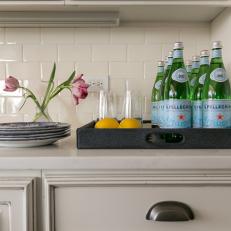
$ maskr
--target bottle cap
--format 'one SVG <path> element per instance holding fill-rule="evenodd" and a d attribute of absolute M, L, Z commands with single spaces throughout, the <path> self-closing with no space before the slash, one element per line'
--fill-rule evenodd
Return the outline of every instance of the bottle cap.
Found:
<path fill-rule="evenodd" d="M 177 49 L 183 49 L 184 48 L 183 43 L 184 42 L 175 42 L 174 45 L 174 50 Z"/>
<path fill-rule="evenodd" d="M 193 56 L 192 58 L 192 62 L 199 62 L 200 61 L 200 57 L 196 55 L 197 56 Z"/>
<path fill-rule="evenodd" d="M 170 51 L 168 57 L 168 58 L 172 58 L 173 56 L 173 51 Z"/>
<path fill-rule="evenodd" d="M 222 48 L 222 42 L 220 41 L 214 41 L 212 45 L 213 50 L 214 49 L 217 49 Z"/>
<path fill-rule="evenodd" d="M 207 50 L 202 50 L 200 53 L 200 57 L 209 57 L 209 51 Z"/>
<path fill-rule="evenodd" d="M 163 65 L 164 67 L 164 61 L 158 61 L 158 66 L 162 67 Z"/>
<path fill-rule="evenodd" d="M 192 66 L 192 61 L 190 60 L 186 60 L 185 64 L 187 65 L 185 66 Z"/>

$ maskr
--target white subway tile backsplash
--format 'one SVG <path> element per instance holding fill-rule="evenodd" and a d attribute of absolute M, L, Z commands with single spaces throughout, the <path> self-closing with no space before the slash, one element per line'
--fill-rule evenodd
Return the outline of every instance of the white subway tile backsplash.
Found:
<path fill-rule="evenodd" d="M 75 33 L 73 29 L 71 28 L 42 28 L 41 31 L 41 42 L 44 44 L 74 44 L 75 38 Z"/>
<path fill-rule="evenodd" d="M 110 39 L 110 29 L 108 28 L 96 28 L 88 30 L 90 29 L 88 28 L 80 28 L 76 29 L 76 43 L 79 44 L 108 44 Z"/>
<path fill-rule="evenodd" d="M 92 49 L 92 57 L 93 61 L 125 61 L 126 59 L 126 46 L 124 45 L 94 45 Z"/>
<path fill-rule="evenodd" d="M 18 79 L 27 80 L 29 79 L 33 81 L 34 80 L 40 80 L 40 64 L 36 62 L 32 63 L 13 62 L 12 62 L 6 64 L 6 76 L 12 76 L 18 78 Z"/>
<path fill-rule="evenodd" d="M 154 61 L 154 62 L 160 59 L 162 55 L 161 52 L 162 50 L 160 45 L 128 45 L 127 58 L 129 62 L 134 61 L 141 61 L 139 62 L 146 61 Z"/>
<path fill-rule="evenodd" d="M 82 73 L 87 76 L 108 76 L 109 74 L 109 70 L 108 66 L 109 66 L 107 62 L 77 62 L 75 66 L 76 71 L 78 74 L 82 74 Z"/>
<path fill-rule="evenodd" d="M 72 45 L 60 45 L 58 48 L 58 58 L 59 62 L 65 62 L 82 61 L 91 61 L 91 47 L 87 45 L 76 46 Z"/>
<path fill-rule="evenodd" d="M 133 78 L 142 79 L 144 71 L 143 72 L 144 66 L 142 62 L 132 62 L 128 63 L 120 62 L 111 62 L 109 66 L 109 74 L 111 78 Z"/>
<path fill-rule="evenodd" d="M 0 114 L 0 123 L 13 122 L 20 122 L 24 121 L 24 115 L 22 114 Z"/>
<path fill-rule="evenodd" d="M 22 60 L 22 46 L 20 45 L 0 45 L 0 61 L 7 62 L 16 61 L 21 62 Z"/>
<path fill-rule="evenodd" d="M 6 98 L 2 97 L 0 97 L 0 114 L 1 114 L 5 113 L 6 109 L 5 111 L 5 104 Z"/>
<path fill-rule="evenodd" d="M 152 79 L 154 81 L 156 77 L 157 66 L 157 62 L 145 62 L 144 67 L 144 79 Z"/>
<path fill-rule="evenodd" d="M 111 29 L 111 43 L 114 44 L 143 44 L 145 40 L 145 38 L 144 29 L 140 28 L 134 28 L 122 27 L 120 28 L 115 28 Z"/>
<path fill-rule="evenodd" d="M 56 61 L 57 59 L 57 49 L 56 45 L 23 45 L 23 61 L 26 62 L 33 62 L 50 61 Z"/>
<path fill-rule="evenodd" d="M 125 80 L 128 79 L 130 88 L 136 92 L 143 96 L 143 110 L 144 118 L 150 118 L 151 102 L 151 93 L 153 84 L 156 74 L 157 61 L 163 59 L 173 47 L 173 43 L 177 40 L 183 40 L 185 47 L 185 59 L 191 59 L 192 55 L 198 54 L 201 49 L 210 48 L 210 25 L 200 23 L 194 24 L 190 23 L 180 24 L 175 23 L 172 27 L 170 22 L 169 24 L 156 24 L 151 27 L 142 27 L 138 25 L 128 26 L 124 26 L 117 28 L 13 28 L 0 28 L 0 121 L 32 121 L 36 108 L 33 102 L 29 99 L 21 111 L 17 112 L 23 100 L 21 90 L 14 92 L 3 92 L 5 78 L 10 75 L 17 77 L 25 87 L 29 87 L 41 101 L 41 99 L 45 92 L 52 68 L 55 61 L 57 66 L 55 84 L 59 84 L 65 80 L 76 69 L 77 74 L 83 73 L 86 77 L 103 76 L 110 76 L 111 90 L 117 94 L 121 104 L 123 97 L 125 86 Z M 97 117 L 98 95 L 90 93 L 87 99 L 82 101 L 77 107 L 75 106 L 70 92 L 65 90 L 58 97 L 51 101 L 49 108 L 49 112 L 53 120 L 69 122 L 76 126 L 86 123 Z M 117 110 L 121 112 L 121 107 Z"/>
<path fill-rule="evenodd" d="M 38 44 L 41 42 L 41 38 L 40 29 L 38 28 L 6 28 L 5 31 L 6 43 L 11 44 Z"/>
<path fill-rule="evenodd" d="M 56 63 L 56 71 L 55 80 L 66 80 L 72 73 L 75 69 L 75 67 L 74 62 L 58 62 L 60 63 Z M 53 67 L 54 63 L 52 62 L 44 62 L 46 63 L 41 63 L 41 80 L 45 82 L 49 80 L 51 72 L 52 72 Z"/>
<path fill-rule="evenodd" d="M 173 43 L 179 40 L 179 30 L 177 27 L 173 26 L 171 27 L 162 27 L 150 28 L 146 28 L 146 42 L 147 44 L 166 43 Z"/>

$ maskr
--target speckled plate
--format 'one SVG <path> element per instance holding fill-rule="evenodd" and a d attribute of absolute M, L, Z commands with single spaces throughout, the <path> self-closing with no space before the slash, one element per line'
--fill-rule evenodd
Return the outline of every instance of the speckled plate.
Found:
<path fill-rule="evenodd" d="M 0 123 L 0 131 L 30 131 L 32 132 L 37 131 L 48 130 L 65 129 L 70 128 L 70 124 L 65 123 L 53 122 L 19 122 L 15 123 Z"/>
<path fill-rule="evenodd" d="M 70 136 L 70 133 L 67 133 L 67 134 L 60 136 L 53 137 L 49 137 L 43 138 L 45 137 L 38 138 L 34 139 L 36 138 L 17 140 L 12 139 L 10 140 L 0 140 L 0 147 L 9 147 L 18 148 L 25 147 L 23 148 L 30 147 L 34 147 L 43 146 L 54 143 L 55 142 L 66 137 Z"/>

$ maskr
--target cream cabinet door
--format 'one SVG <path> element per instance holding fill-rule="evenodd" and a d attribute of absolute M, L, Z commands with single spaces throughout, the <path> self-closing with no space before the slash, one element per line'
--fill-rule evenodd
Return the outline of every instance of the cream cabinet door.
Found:
<path fill-rule="evenodd" d="M 209 176 L 176 175 L 172 174 L 163 176 L 143 173 L 138 175 L 125 173 L 124 175 L 112 174 L 101 175 L 97 173 L 91 175 L 80 173 L 50 173 L 45 174 L 44 184 L 45 186 L 45 212 L 46 216 L 45 223 L 45 231 L 142 231 L 183 231 L 187 230 L 194 231 L 226 231 L 230 230 L 231 224 L 231 176 Z M 173 201 L 185 203 L 190 207 L 194 215 L 194 219 L 189 221 L 181 222 L 162 222 L 146 220 L 146 215 L 149 209 L 155 204 L 164 201 Z"/>
<path fill-rule="evenodd" d="M 35 178 L 25 177 L 12 177 L 0 176 L 0 231 L 36 231 L 36 222 L 35 224 L 36 218 L 36 209 Z"/>

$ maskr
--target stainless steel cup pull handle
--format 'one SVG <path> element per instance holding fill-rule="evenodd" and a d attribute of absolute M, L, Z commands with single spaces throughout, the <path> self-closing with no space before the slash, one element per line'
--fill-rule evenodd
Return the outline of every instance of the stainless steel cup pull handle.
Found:
<path fill-rule="evenodd" d="M 149 210 L 146 216 L 146 219 L 149 220 L 167 222 L 174 222 L 189 221 L 194 219 L 194 215 L 190 207 L 187 205 L 183 203 L 175 201 L 164 201 L 153 205 Z"/>

